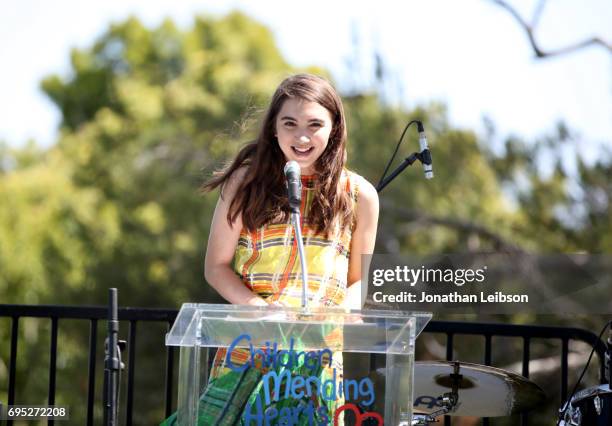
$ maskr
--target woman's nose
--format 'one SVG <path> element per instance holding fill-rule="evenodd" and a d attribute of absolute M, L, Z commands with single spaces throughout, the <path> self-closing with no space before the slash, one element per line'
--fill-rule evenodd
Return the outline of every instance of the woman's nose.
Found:
<path fill-rule="evenodd" d="M 310 138 L 307 135 L 303 134 L 298 136 L 298 140 L 302 143 L 306 143 L 310 142 Z"/>

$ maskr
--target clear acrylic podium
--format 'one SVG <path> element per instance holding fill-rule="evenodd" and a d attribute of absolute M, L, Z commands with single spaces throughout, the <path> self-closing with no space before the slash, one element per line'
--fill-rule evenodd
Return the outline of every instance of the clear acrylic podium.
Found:
<path fill-rule="evenodd" d="M 414 344 L 416 338 L 431 318 L 431 313 L 378 310 L 346 310 L 338 308 L 288 308 L 272 306 L 263 307 L 209 304 L 183 304 L 174 325 L 166 337 L 166 346 L 180 346 L 177 415 L 179 425 L 196 425 L 199 399 L 208 381 L 208 348 L 247 348 L 264 348 L 277 344 L 279 349 L 289 351 L 293 341 L 300 341 L 300 351 L 320 351 L 327 348 L 331 351 L 386 354 L 386 370 L 383 376 L 384 388 L 383 395 L 376 394 L 376 401 L 384 401 L 384 412 L 378 413 L 386 425 L 410 425 L 412 414 L 414 354 Z M 345 398 L 345 403 L 353 403 L 350 399 Z"/>

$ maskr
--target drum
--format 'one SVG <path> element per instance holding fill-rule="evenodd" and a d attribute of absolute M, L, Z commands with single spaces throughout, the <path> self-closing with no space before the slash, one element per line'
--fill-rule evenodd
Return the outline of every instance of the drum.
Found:
<path fill-rule="evenodd" d="M 576 393 L 569 403 L 569 407 L 559 425 L 562 426 L 608 426 L 612 425 L 612 391 L 607 384 L 589 388 Z M 566 405 L 562 408 L 565 409 Z"/>

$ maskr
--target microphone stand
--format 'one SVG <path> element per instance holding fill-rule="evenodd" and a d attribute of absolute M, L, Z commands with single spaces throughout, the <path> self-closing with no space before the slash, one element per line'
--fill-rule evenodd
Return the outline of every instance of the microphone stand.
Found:
<path fill-rule="evenodd" d="M 291 219 L 295 232 L 295 236 L 298 248 L 302 274 L 302 297 L 301 304 L 302 310 L 307 310 L 307 291 L 308 275 L 307 266 L 301 230 L 301 225 L 299 205 L 295 205 L 291 204 Z"/>
<path fill-rule="evenodd" d="M 108 336 L 105 341 L 104 381 L 103 402 L 104 407 L 103 418 L 103 424 L 106 426 L 114 426 L 118 424 L 118 404 L 120 372 L 124 367 L 120 357 L 120 347 L 124 347 L 126 342 L 118 340 L 119 325 L 118 316 L 117 288 L 109 288 L 109 295 L 108 326 Z"/>
<path fill-rule="evenodd" d="M 609 328 L 607 342 L 607 350 L 605 356 L 604 366 L 605 376 L 607 378 L 608 386 L 608 390 L 612 390 L 612 320 L 609 324 Z"/>
<path fill-rule="evenodd" d="M 411 165 L 417 160 L 425 164 L 431 164 L 431 155 L 429 150 L 426 149 L 419 153 L 415 152 L 409 156 L 387 177 L 380 181 L 376 187 L 377 192 L 380 192 L 406 168 Z"/>

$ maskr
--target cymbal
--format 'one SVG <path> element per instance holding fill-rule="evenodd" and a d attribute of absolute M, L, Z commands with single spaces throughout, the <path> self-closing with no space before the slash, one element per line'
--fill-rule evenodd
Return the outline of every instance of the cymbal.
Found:
<path fill-rule="evenodd" d="M 545 395 L 540 387 L 523 376 L 498 368 L 476 364 L 462 362 L 458 362 L 460 378 L 457 382 L 458 403 L 454 409 L 446 415 L 457 416 L 493 417 L 512 415 L 528 410 L 543 402 Z M 414 405 L 415 411 L 429 413 L 437 410 L 441 407 L 437 402 L 437 397 L 452 391 L 455 362 L 435 361 L 415 362 L 414 379 Z"/>

